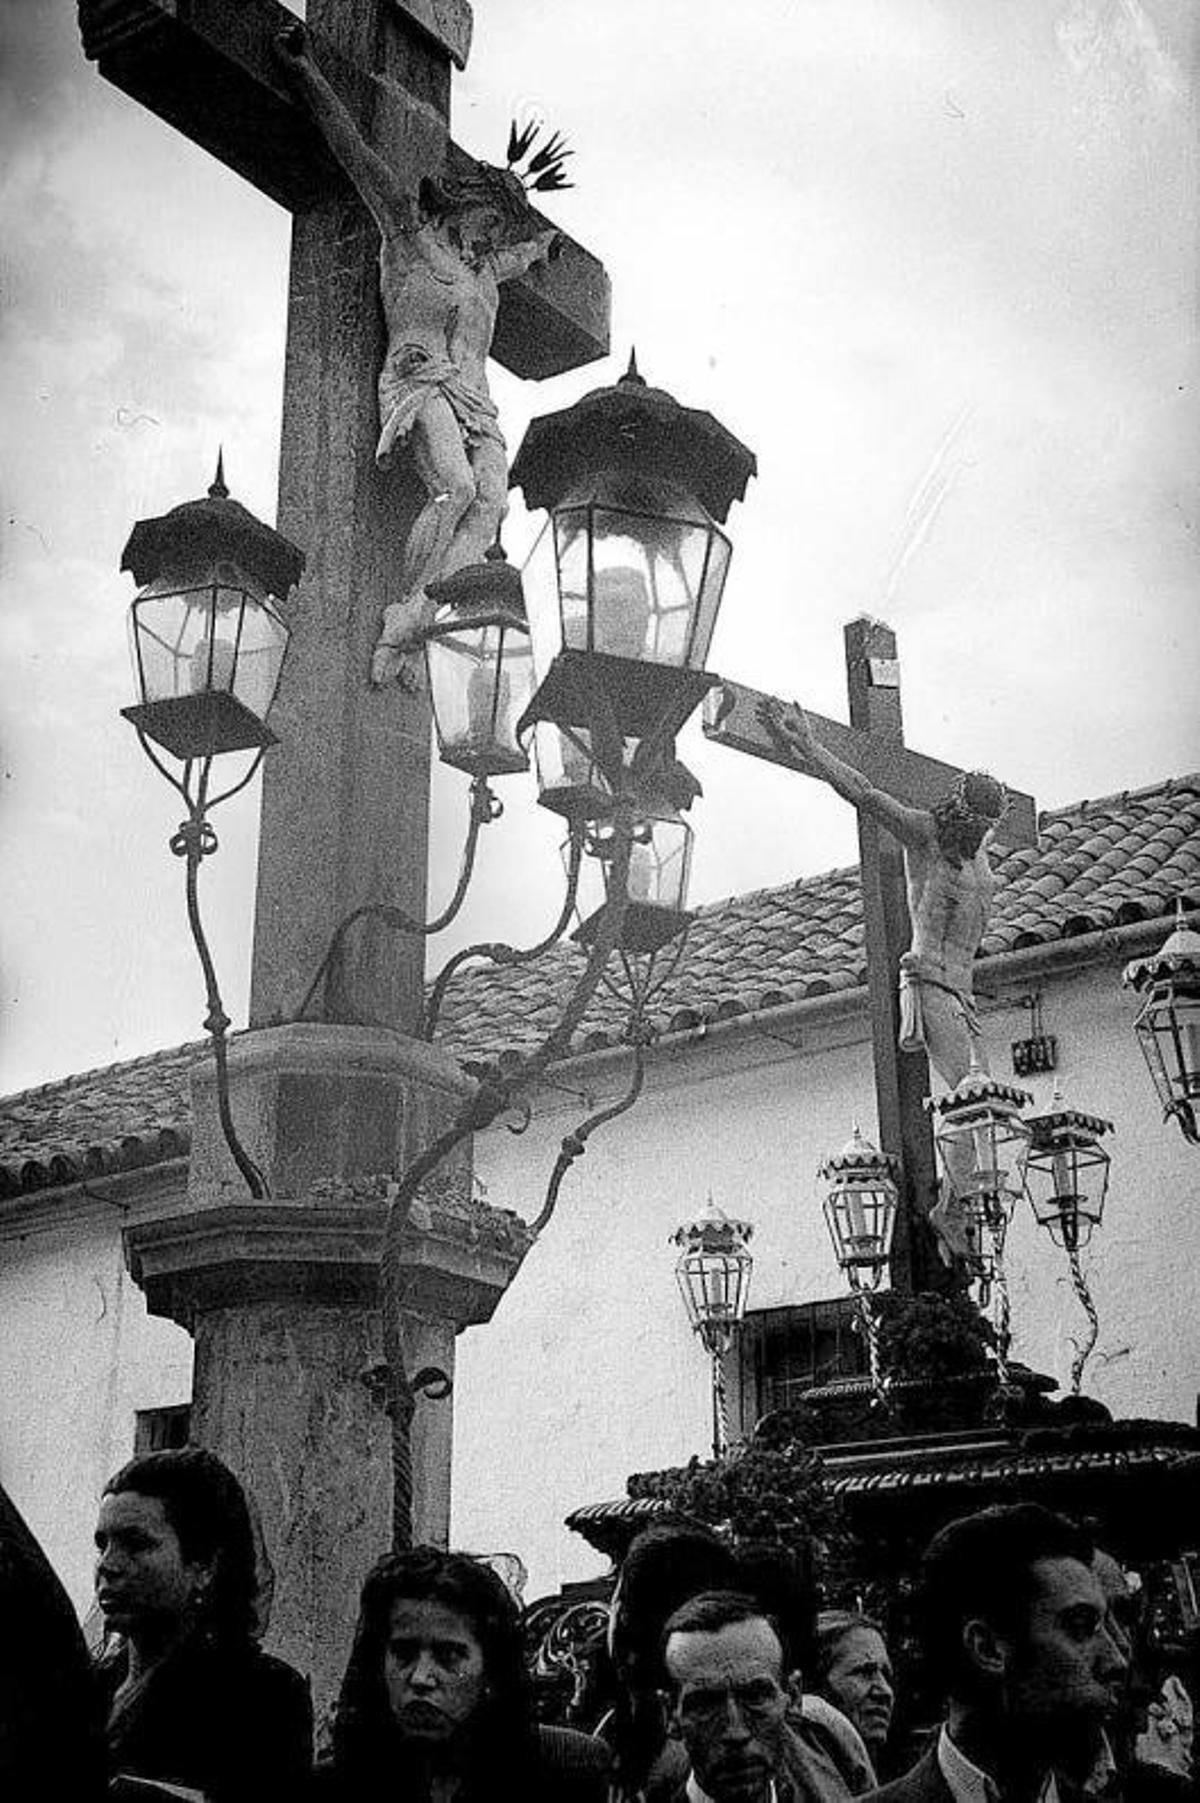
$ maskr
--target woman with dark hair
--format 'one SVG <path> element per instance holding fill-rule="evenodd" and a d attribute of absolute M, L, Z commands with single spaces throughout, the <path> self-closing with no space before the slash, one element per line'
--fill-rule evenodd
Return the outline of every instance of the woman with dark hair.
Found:
<path fill-rule="evenodd" d="M 306 1780 L 311 1767 L 312 1712 L 307 1683 L 293 1668 L 263 1653 L 257 1643 L 257 1586 L 254 1537 L 247 1500 L 237 1479 L 215 1456 L 197 1447 L 152 1453 L 127 1463 L 105 1486 L 96 1531 L 96 1593 L 107 1631 L 120 1637 L 115 1653 L 106 1653 L 99 1668 L 112 1774 L 187 1786 L 220 1803 L 287 1794 Z"/>
<path fill-rule="evenodd" d="M 602 1803 L 608 1762 L 604 1749 L 587 1735 L 536 1725 L 524 1660 L 520 1611 L 500 1577 L 479 1559 L 431 1547 L 420 1547 L 382 1558 L 365 1580 L 354 1642 L 341 1691 L 334 1727 L 332 1761 L 318 1772 L 318 1794 L 348 1803 L 397 1798 L 469 1803 L 486 1797 L 536 1799 L 538 1803 Z"/>

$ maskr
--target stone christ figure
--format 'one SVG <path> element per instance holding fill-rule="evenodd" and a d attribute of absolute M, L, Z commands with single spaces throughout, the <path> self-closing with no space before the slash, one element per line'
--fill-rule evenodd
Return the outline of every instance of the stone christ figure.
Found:
<path fill-rule="evenodd" d="M 413 525 L 403 554 L 400 600 L 387 606 L 372 663 L 372 682 L 415 681 L 404 663 L 433 614 L 428 585 L 485 558 L 507 509 L 508 455 L 485 377 L 502 284 L 551 254 L 558 233 L 552 230 L 529 231 L 534 219 L 523 182 L 513 171 L 482 164 L 460 182 L 422 180 L 416 193 L 367 142 L 315 62 L 301 25 L 286 27 L 277 40 L 280 63 L 380 230 L 380 291 L 388 342 L 378 390 L 381 430 L 375 457 L 385 466 L 398 445 L 408 444 L 429 498 Z M 538 186 L 564 186 L 552 167 L 562 151 Z"/>
<path fill-rule="evenodd" d="M 909 806 L 881 790 L 818 742 L 802 709 L 772 700 L 761 703 L 758 719 L 801 771 L 827 783 L 835 792 L 893 834 L 903 847 L 912 943 L 900 961 L 901 1049 L 909 1050 L 924 1044 L 932 1067 L 952 1090 L 975 1064 L 987 1070 L 973 990 L 973 964 L 987 925 L 995 885 L 987 850 L 989 835 L 1006 809 L 1006 790 L 992 776 L 967 772 L 944 799 L 928 809 Z"/>

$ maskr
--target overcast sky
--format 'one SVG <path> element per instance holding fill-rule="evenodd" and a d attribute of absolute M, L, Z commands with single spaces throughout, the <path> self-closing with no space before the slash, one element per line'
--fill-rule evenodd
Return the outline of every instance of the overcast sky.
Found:
<path fill-rule="evenodd" d="M 454 135 L 476 155 L 500 160 L 510 113 L 537 106 L 575 145 L 575 188 L 546 209 L 607 263 L 614 290 L 613 360 L 537 387 L 497 373 L 495 390 L 513 447 L 527 420 L 619 375 L 632 343 L 647 378 L 715 414 L 758 453 L 760 476 L 731 518 L 735 554 L 711 667 L 844 716 L 841 623 L 861 611 L 887 618 L 899 632 L 908 742 L 950 760 L 993 769 L 1049 807 L 1153 782 L 1198 767 L 1196 54 L 1200 12 L 1190 0 L 756 0 L 744 6 L 683 0 L 478 0 L 472 63 L 455 85 Z M 82 60 L 69 0 L 8 0 L 0 12 L 4 155 L 0 194 L 6 273 L 0 384 L 4 542 L 0 618 L 5 678 L 1 1089 L 9 1090 L 198 1036 L 205 1006 L 183 913 L 182 868 L 165 847 L 179 809 L 116 711 L 131 698 L 123 619 L 132 588 L 116 569 L 132 521 L 204 492 L 221 442 L 234 494 L 273 521 L 289 224 L 278 209 L 111 88 Z M 853 817 L 815 785 L 709 747 L 692 733 L 682 751 L 704 780 L 692 898 L 703 901 L 853 861 Z M 556 824 L 512 778 L 461 931 L 535 935 L 557 908 Z M 203 897 L 231 1014 L 245 1021 L 257 797 L 216 817 L 223 850 L 203 868 Z M 436 788 L 435 901 L 452 882 L 464 800 L 453 775 Z M 535 529 L 515 508 L 507 544 L 519 561 Z"/>

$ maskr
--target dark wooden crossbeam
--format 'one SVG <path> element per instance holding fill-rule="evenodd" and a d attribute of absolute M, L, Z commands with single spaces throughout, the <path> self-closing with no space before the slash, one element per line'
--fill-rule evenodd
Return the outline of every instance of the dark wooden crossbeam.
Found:
<path fill-rule="evenodd" d="M 315 128 L 294 100 L 274 59 L 273 40 L 297 15 L 275 0 L 127 0 L 79 0 L 82 46 L 105 78 L 291 212 L 304 212 L 338 195 L 353 205 L 352 191 Z M 492 354 L 506 368 L 522 378 L 540 378 L 564 372 L 608 354 L 610 285 L 600 261 L 564 235 L 555 259 L 504 285 Z M 318 33 L 312 33 L 317 60 L 359 121 L 375 120 L 380 150 L 403 134 L 402 115 L 413 107 L 444 119 L 448 115 L 451 60 L 462 66 L 469 42 L 469 10 L 444 0 L 397 7 L 413 30 L 417 49 L 402 72 L 402 81 L 382 78 L 355 65 Z M 447 143 L 445 157 L 448 172 L 461 173 L 475 161 L 455 144 Z M 422 54 L 426 46 L 444 53 Z"/>
<path fill-rule="evenodd" d="M 908 1292 L 944 1287 L 948 1275 L 934 1244 L 928 1216 L 937 1196 L 936 1153 L 924 1100 L 930 1090 L 930 1070 L 924 1050 L 899 1050 L 898 976 L 901 956 L 911 939 L 902 848 L 889 832 L 860 810 L 858 827 L 872 1049 L 880 1143 L 899 1163 L 903 1204 L 898 1215 L 891 1259 L 893 1287 Z M 851 725 L 808 712 L 807 716 L 817 741 L 881 790 L 914 807 L 929 808 L 945 796 L 962 774 L 957 768 L 909 749 L 904 743 L 895 633 L 883 622 L 861 618 L 844 629 Z M 704 732 L 713 741 L 794 770 L 796 766 L 762 724 L 757 715 L 765 694 L 724 680 L 705 700 Z M 1037 810 L 1032 796 L 1009 790 L 1009 808 L 993 835 L 1000 846 L 1011 849 L 1037 845 Z"/>
<path fill-rule="evenodd" d="M 893 742 L 805 710 L 817 741 L 888 794 L 913 806 L 928 808 L 944 797 L 963 773 L 956 767 Z M 757 709 L 769 696 L 739 684 L 723 680 L 706 699 L 703 724 L 704 735 L 715 742 L 794 770 L 795 766 L 784 752 L 757 718 Z M 1037 810 L 1033 796 L 1009 789 L 1009 808 L 995 830 L 994 842 L 1005 849 L 1037 846 Z M 885 688 L 895 685 L 892 669 L 878 670 L 873 687 Z"/>

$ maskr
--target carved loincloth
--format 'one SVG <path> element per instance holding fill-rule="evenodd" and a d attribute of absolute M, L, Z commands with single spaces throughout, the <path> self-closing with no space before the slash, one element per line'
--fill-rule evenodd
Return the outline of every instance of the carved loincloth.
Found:
<path fill-rule="evenodd" d="M 504 448 L 497 410 L 490 398 L 472 388 L 449 358 L 436 358 L 421 346 L 401 343 L 389 353 L 378 381 L 379 410 L 382 427 L 376 451 L 376 462 L 382 466 L 389 464 L 394 447 L 407 438 L 432 391 L 446 399 L 461 429 L 467 447 L 489 440 Z"/>
<path fill-rule="evenodd" d="M 940 976 L 932 975 L 918 954 L 905 953 L 900 960 L 899 992 L 900 1018 L 899 1048 L 905 1051 L 917 1050 L 927 1045 L 922 995 L 924 988 L 934 988 L 950 996 L 956 1004 L 969 1034 L 973 1040 L 979 1040 L 983 1032 L 974 998 Z"/>

